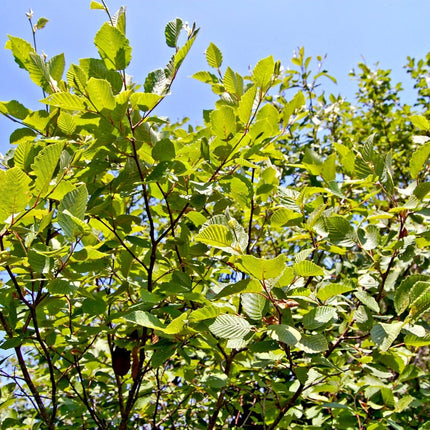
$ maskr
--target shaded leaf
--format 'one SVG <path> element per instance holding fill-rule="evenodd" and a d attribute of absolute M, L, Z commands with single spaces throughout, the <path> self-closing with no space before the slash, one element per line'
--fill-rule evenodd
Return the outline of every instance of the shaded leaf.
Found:
<path fill-rule="evenodd" d="M 275 340 L 281 342 L 285 343 L 290 346 L 294 346 L 301 340 L 301 336 L 300 332 L 295 329 L 295 328 L 285 324 L 278 324 L 276 325 L 270 325 L 267 330 L 270 337 Z"/>

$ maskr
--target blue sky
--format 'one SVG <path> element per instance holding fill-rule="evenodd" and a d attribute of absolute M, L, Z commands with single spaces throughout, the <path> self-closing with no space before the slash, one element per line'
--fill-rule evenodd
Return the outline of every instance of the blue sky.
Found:
<path fill-rule="evenodd" d="M 193 73 L 207 69 L 204 52 L 211 41 L 223 51 L 224 64 L 243 74 L 261 58 L 272 55 L 286 67 L 295 49 L 303 45 L 308 55 L 328 54 L 325 67 L 339 81 L 337 86 L 326 85 L 331 92 L 344 94 L 352 101 L 355 88 L 347 73 L 363 60 L 371 67 L 378 61 L 383 68 L 392 69 L 395 81 L 403 81 L 407 78 L 403 68 L 407 55 L 422 59 L 429 50 L 429 34 L 430 0 L 268 0 L 264 1 L 248 0 L 106 0 L 113 13 L 122 5 L 127 5 L 127 31 L 133 50 L 133 59 L 128 73 L 134 76 L 135 81 L 143 82 L 148 72 L 165 64 L 173 52 L 164 44 L 164 26 L 171 19 L 179 17 L 191 24 L 194 20 L 201 30 L 167 101 L 160 105 L 156 113 L 169 116 L 174 120 L 187 116 L 195 123 L 202 123 L 202 110 L 212 108 L 214 99 L 211 95 L 210 88 L 190 78 Z M 8 34 L 31 40 L 31 31 L 25 13 L 32 7 L 35 20 L 43 15 L 51 21 L 37 36 L 38 49 L 51 56 L 64 52 L 66 57 L 66 68 L 83 57 L 98 56 L 92 42 L 96 31 L 106 19 L 103 11 L 89 9 L 90 0 L 3 0 L 0 45 L 4 46 Z M 18 68 L 8 50 L 0 49 L 1 74 L 0 85 L 0 100 L 18 99 L 32 109 L 40 108 L 37 101 L 42 98 L 41 92 L 29 79 L 26 73 Z M 0 153 L 6 152 L 9 146 L 9 135 L 16 125 L 0 116 Z"/>

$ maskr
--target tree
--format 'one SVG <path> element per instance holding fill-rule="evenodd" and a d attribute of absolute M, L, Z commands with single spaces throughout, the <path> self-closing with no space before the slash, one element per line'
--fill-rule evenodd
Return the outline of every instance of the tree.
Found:
<path fill-rule="evenodd" d="M 285 70 L 270 56 L 259 61 L 247 77 L 223 66 L 222 51 L 212 43 L 205 52 L 210 71 L 198 71 L 193 77 L 208 85 L 219 98 L 201 126 L 173 123 L 154 114 L 168 92 L 199 31 L 176 18 L 165 26 L 166 43 L 174 52 L 166 67 L 151 72 L 143 84 L 134 83 L 125 71 L 131 60 L 131 47 L 125 33 L 125 10 L 110 15 L 105 3 L 91 2 L 91 8 L 106 10 L 109 19 L 94 36 L 100 58 L 83 59 L 70 66 L 64 79 L 64 55 L 44 59 L 29 42 L 10 36 L 7 45 L 18 64 L 45 93 L 41 109 L 33 112 L 15 100 L 0 103 L 1 113 L 19 124 L 0 172 L 0 256 L 1 260 L 0 323 L 4 334 L 0 415 L 2 428 L 193 429 L 236 428 L 277 429 L 426 429 L 430 410 L 429 365 L 426 353 L 430 340 L 427 312 L 430 308 L 428 158 L 430 153 L 428 89 L 424 83 L 429 62 L 409 59 L 408 70 L 418 89 L 417 105 L 413 108 L 400 102 L 401 85 L 392 85 L 389 72 L 359 65 L 357 106 L 320 90 L 320 81 L 330 77 L 320 65 L 314 74 L 302 48 L 292 60 L 292 68 Z M 40 19 L 35 31 L 47 22 Z M 184 32 L 184 45 L 177 43 Z"/>

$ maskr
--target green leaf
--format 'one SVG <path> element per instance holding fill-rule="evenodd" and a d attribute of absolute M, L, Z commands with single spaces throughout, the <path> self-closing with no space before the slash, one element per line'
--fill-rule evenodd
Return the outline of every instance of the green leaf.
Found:
<path fill-rule="evenodd" d="M 169 22 L 168 23 L 165 28 L 165 33 L 166 43 L 169 47 L 173 47 L 173 48 L 177 46 L 177 42 L 181 31 L 183 27 L 183 23 L 181 19 L 180 18 L 176 18 L 176 19 Z"/>
<path fill-rule="evenodd" d="M 275 62 L 273 56 L 269 56 L 264 59 L 260 60 L 256 65 L 253 71 L 252 79 L 256 86 L 264 90 L 265 90 L 269 87 L 273 77 L 274 73 L 275 66 Z"/>
<path fill-rule="evenodd" d="M 325 301 L 330 298 L 353 290 L 353 288 L 349 286 L 341 284 L 331 284 L 333 283 L 325 285 L 319 289 L 317 295 L 318 299 L 324 302 Z"/>
<path fill-rule="evenodd" d="M 418 336 L 410 334 L 405 336 L 404 341 L 404 342 L 406 346 L 417 347 L 421 347 L 430 345 L 430 334 L 427 334 L 423 336 Z"/>
<path fill-rule="evenodd" d="M 50 93 L 52 92 L 52 88 L 56 85 L 51 79 L 47 63 L 46 64 L 44 60 L 41 56 L 36 53 L 30 53 L 28 62 L 26 66 L 31 78 L 34 83 L 42 88 L 46 91 Z"/>
<path fill-rule="evenodd" d="M 16 118 L 23 120 L 28 116 L 29 112 L 29 110 L 23 105 L 17 101 L 15 100 L 10 100 L 12 101 L 4 102 L 0 102 L 0 111 L 1 113 L 6 115 L 10 115 Z"/>
<path fill-rule="evenodd" d="M 257 92 L 257 86 L 253 85 L 247 89 L 245 93 L 241 97 L 239 103 L 238 110 L 237 110 L 239 118 L 243 123 L 248 124 L 249 120 L 250 120 Z"/>
<path fill-rule="evenodd" d="M 283 254 L 281 254 L 275 258 L 271 259 L 267 259 L 255 257 L 250 255 L 244 255 L 238 258 L 238 262 L 241 269 L 245 272 L 259 280 L 265 280 L 275 278 L 281 276 L 285 269 L 286 260 L 286 256 Z"/>
<path fill-rule="evenodd" d="M 206 51 L 206 59 L 209 66 L 216 69 L 220 68 L 222 64 L 223 58 L 222 54 L 218 47 L 215 44 L 211 43 L 210 44 Z"/>
<path fill-rule="evenodd" d="M 399 321 L 389 323 L 378 323 L 372 328 L 370 333 L 373 341 L 383 352 L 387 351 L 395 340 L 399 334 L 405 322 Z"/>
<path fill-rule="evenodd" d="M 430 129 L 430 124 L 429 122 L 424 116 L 420 115 L 414 115 L 410 117 L 410 120 L 415 127 L 421 130 L 425 131 L 429 131 Z"/>
<path fill-rule="evenodd" d="M 113 95 L 111 84 L 107 80 L 94 78 L 92 77 L 87 83 L 86 88 L 87 94 L 93 107 L 100 113 L 103 109 L 112 110 L 115 108 L 116 104 L 115 99 Z"/>
<path fill-rule="evenodd" d="M 225 250 L 229 250 L 233 242 L 233 237 L 231 229 L 227 226 L 221 225 L 209 225 L 203 227 L 195 237 L 195 240 L 199 241 L 211 246 Z"/>
<path fill-rule="evenodd" d="M 423 168 L 430 154 L 430 141 L 429 143 L 430 138 L 425 136 L 415 136 L 414 141 L 420 145 L 412 154 L 410 160 L 409 167 L 412 179 L 416 179 Z"/>
<path fill-rule="evenodd" d="M 328 218 L 326 218 L 327 226 L 329 233 L 329 239 L 334 243 L 343 246 L 352 246 L 356 244 L 357 238 L 356 233 L 353 227 L 347 219 L 339 215 L 333 215 Z"/>
<path fill-rule="evenodd" d="M 186 57 L 192 46 L 195 40 L 196 36 L 194 36 L 188 40 L 187 41 L 177 52 L 174 56 L 174 61 L 173 66 L 175 70 L 178 69 Z"/>
<path fill-rule="evenodd" d="M 236 119 L 234 111 L 231 107 L 227 106 L 221 106 L 220 108 L 213 111 L 210 116 L 212 129 L 215 134 L 222 139 L 227 140 L 236 132 Z"/>
<path fill-rule="evenodd" d="M 300 350 L 310 354 L 314 354 L 326 351 L 329 348 L 327 340 L 324 335 L 320 334 L 315 334 L 311 335 L 302 335 L 301 339 L 295 346 Z"/>
<path fill-rule="evenodd" d="M 50 144 L 41 150 L 36 157 L 32 166 L 33 172 L 35 174 L 36 178 L 32 192 L 37 196 L 43 195 L 44 196 L 48 190 L 48 187 L 50 183 L 64 146 L 63 141 L 58 143 Z"/>
<path fill-rule="evenodd" d="M 224 314 L 216 317 L 214 322 L 209 325 L 209 329 L 214 335 L 223 339 L 242 339 L 252 331 L 253 327 L 246 319 L 235 315 L 228 314 Z"/>
<path fill-rule="evenodd" d="M 131 60 L 131 48 L 128 40 L 122 32 L 117 28 L 112 26 L 105 22 L 95 36 L 94 43 L 98 50 L 101 57 L 109 69 L 120 70 L 124 70 L 129 64 Z"/>
<path fill-rule="evenodd" d="M 152 329 L 155 329 L 163 331 L 165 328 L 165 326 L 156 316 L 145 311 L 134 311 L 125 315 L 124 318 L 125 320 L 138 325 Z"/>
<path fill-rule="evenodd" d="M 401 284 L 396 289 L 394 299 L 394 306 L 397 313 L 399 315 L 405 311 L 409 307 L 411 300 L 410 293 L 416 283 L 422 283 L 426 284 L 430 287 L 430 277 L 426 275 L 412 275 L 402 280 Z"/>
<path fill-rule="evenodd" d="M 314 263 L 308 260 L 304 260 L 297 263 L 293 265 L 294 270 L 297 275 L 300 276 L 304 277 L 315 276 L 322 276 L 324 275 L 324 271 L 321 267 Z"/>
<path fill-rule="evenodd" d="M 321 306 L 311 310 L 304 315 L 303 320 L 303 327 L 310 330 L 314 330 L 330 322 L 338 317 L 337 313 L 335 308 L 326 306 Z"/>
<path fill-rule="evenodd" d="M 376 313 L 380 313 L 380 308 L 377 302 L 370 294 L 365 291 L 357 291 L 353 293 L 356 298 L 363 304 Z"/>
<path fill-rule="evenodd" d="M 213 74 L 207 71 L 200 71 L 192 75 L 192 79 L 193 78 L 204 83 L 217 84 L 219 81 L 216 75 Z"/>
<path fill-rule="evenodd" d="M 55 106 L 66 110 L 75 111 L 86 111 L 87 107 L 83 99 L 75 94 L 71 94 L 68 92 L 57 92 L 42 100 L 39 102 L 49 105 Z"/>
<path fill-rule="evenodd" d="M 59 206 L 57 219 L 58 223 L 63 230 L 66 237 L 72 239 L 83 234 L 82 225 L 79 221 L 83 221 L 85 215 L 88 197 L 88 193 L 85 185 L 80 185 L 80 186 L 69 192 L 65 195 Z"/>
<path fill-rule="evenodd" d="M 274 212 L 271 217 L 271 224 L 276 227 L 276 226 L 280 226 L 280 227 L 291 224 L 295 224 L 302 220 L 303 216 L 299 213 L 287 208 L 281 207 Z"/>
<path fill-rule="evenodd" d="M 268 334 L 271 338 L 275 340 L 286 344 L 290 346 L 294 346 L 301 340 L 301 336 L 300 332 L 295 329 L 295 328 L 285 324 L 279 324 L 277 325 L 271 325 L 267 328 Z"/>
<path fill-rule="evenodd" d="M 203 307 L 196 310 L 194 310 L 189 314 L 188 319 L 190 323 L 194 323 L 205 320 L 209 319 L 216 318 L 221 312 L 220 308 L 211 304 L 203 306 Z"/>
<path fill-rule="evenodd" d="M 324 180 L 328 183 L 335 180 L 336 176 L 336 154 L 331 154 L 331 155 L 327 157 L 323 163 L 321 174 Z"/>
<path fill-rule="evenodd" d="M 49 21 L 47 18 L 41 17 L 41 19 L 40 17 L 35 25 L 35 28 L 39 30 L 44 28 Z"/>
<path fill-rule="evenodd" d="M 152 150 L 151 154 L 154 159 L 158 161 L 169 161 L 175 159 L 175 149 L 174 145 L 171 140 L 167 139 L 162 139 L 157 141 L 154 146 Z"/>
<path fill-rule="evenodd" d="M 0 222 L 3 223 L 12 215 L 20 214 L 26 208 L 30 198 L 29 187 L 31 180 L 19 167 L 14 167 L 4 171 L 0 171 L 0 189 L 3 197 L 0 200 Z"/>
<path fill-rule="evenodd" d="M 305 97 L 301 91 L 294 95 L 293 99 L 284 106 L 282 114 L 282 118 L 284 125 L 285 126 L 289 124 L 290 122 L 291 115 L 293 115 L 296 111 L 296 110 L 300 109 L 305 105 L 306 101 Z"/>
<path fill-rule="evenodd" d="M 130 102 L 133 107 L 137 107 L 143 111 L 149 111 L 155 107 L 162 98 L 160 95 L 152 93 L 133 93 L 130 98 Z"/>
<path fill-rule="evenodd" d="M 243 79 L 240 75 L 236 73 L 228 66 L 223 77 L 223 84 L 227 92 L 237 97 L 238 98 L 242 96 L 243 90 Z"/>
<path fill-rule="evenodd" d="M 256 321 L 260 321 L 263 317 L 265 313 L 266 303 L 267 305 L 267 299 L 263 295 L 254 293 L 243 293 L 241 298 L 243 309 L 246 315 L 252 320 Z"/>
<path fill-rule="evenodd" d="M 415 321 L 423 314 L 430 310 L 430 287 L 428 287 L 422 294 L 411 303 L 410 312 L 408 318 Z"/>
<path fill-rule="evenodd" d="M 96 1 L 92 0 L 90 4 L 90 9 L 98 9 L 103 10 L 105 9 L 103 5 L 103 4 L 100 3 Z"/>
<path fill-rule="evenodd" d="M 47 66 L 49 73 L 50 76 L 56 81 L 60 81 L 62 78 L 64 72 L 65 66 L 65 59 L 64 54 L 60 54 L 53 57 L 48 61 Z"/>
<path fill-rule="evenodd" d="M 6 43 L 5 48 L 11 50 L 15 60 L 19 67 L 28 70 L 27 66 L 30 61 L 30 53 L 35 53 L 34 49 L 31 44 L 24 40 L 20 38 L 8 35 L 9 40 Z"/>
<path fill-rule="evenodd" d="M 58 115 L 57 124 L 61 131 L 67 136 L 72 136 L 76 130 L 77 124 L 74 118 L 74 116 L 64 111 L 61 111 L 59 117 Z"/>

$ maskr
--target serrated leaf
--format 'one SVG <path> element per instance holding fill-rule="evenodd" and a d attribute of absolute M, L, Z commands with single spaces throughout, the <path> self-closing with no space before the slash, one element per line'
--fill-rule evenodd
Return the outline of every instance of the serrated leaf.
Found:
<path fill-rule="evenodd" d="M 134 311 L 125 315 L 124 318 L 125 320 L 139 325 L 145 327 L 153 329 L 157 329 L 163 331 L 165 326 L 156 316 L 145 311 Z"/>
<path fill-rule="evenodd" d="M 222 66 L 223 57 L 221 52 L 215 44 L 211 43 L 210 44 L 205 53 L 207 62 L 210 67 L 217 69 Z"/>
<path fill-rule="evenodd" d="M 86 111 L 87 107 L 82 98 L 74 94 L 70 94 L 69 92 L 57 92 L 42 100 L 39 102 L 49 105 L 55 106 L 66 110 L 75 111 Z"/>
<path fill-rule="evenodd" d="M 153 93 L 133 93 L 130 98 L 130 102 L 133 107 L 137 107 L 143 111 L 148 111 L 154 108 L 160 100 L 161 96 L 157 94 Z"/>
<path fill-rule="evenodd" d="M 285 324 L 281 324 L 277 325 L 271 325 L 267 328 L 268 334 L 271 338 L 275 340 L 286 344 L 290 346 L 294 346 L 301 340 L 301 336 L 300 332 L 293 327 Z"/>
<path fill-rule="evenodd" d="M 48 190 L 48 187 L 50 183 L 64 146 L 63 141 L 58 143 L 50 144 L 41 150 L 35 158 L 32 167 L 34 175 L 35 173 L 36 178 L 32 192 L 37 196 L 44 196 Z"/>
<path fill-rule="evenodd" d="M 124 70 L 129 64 L 131 60 L 131 48 L 128 40 L 122 32 L 117 28 L 112 26 L 105 22 L 95 36 L 94 43 L 98 50 L 101 57 L 109 69 L 120 70 Z"/>
<path fill-rule="evenodd" d="M 82 234 L 83 224 L 87 205 L 88 193 L 85 185 L 80 185 L 80 186 L 69 192 L 65 195 L 59 206 L 57 220 L 64 233 L 67 238 L 72 239 Z"/>
<path fill-rule="evenodd" d="M 242 306 L 245 313 L 251 320 L 258 321 L 262 319 L 264 315 L 267 302 L 266 298 L 260 294 L 252 293 L 245 293 L 241 295 Z"/>
<path fill-rule="evenodd" d="M 216 84 L 219 82 L 217 76 L 207 71 L 199 71 L 201 72 L 197 72 L 191 76 L 193 78 L 204 83 Z"/>
<path fill-rule="evenodd" d="M 308 260 L 304 260 L 294 264 L 293 266 L 295 273 L 299 276 L 305 277 L 314 276 L 322 276 L 324 275 L 324 271 L 321 267 L 314 263 Z"/>
<path fill-rule="evenodd" d="M 333 215 L 326 219 L 326 221 L 329 234 L 329 239 L 335 244 L 343 246 L 354 246 L 357 239 L 355 230 L 347 219 L 339 215 Z"/>
<path fill-rule="evenodd" d="M 410 171 L 412 179 L 416 179 L 423 168 L 430 154 L 430 142 L 428 141 L 430 138 L 425 137 L 424 143 L 414 151 L 412 153 L 409 166 Z"/>
<path fill-rule="evenodd" d="M 427 334 L 423 336 L 418 336 L 410 334 L 409 334 L 404 337 L 404 342 L 406 346 L 419 347 L 421 347 L 430 345 L 430 334 Z"/>
<path fill-rule="evenodd" d="M 267 259 L 255 257 L 250 255 L 244 255 L 239 258 L 238 261 L 240 268 L 245 272 L 259 280 L 264 280 L 274 278 L 281 276 L 285 269 L 286 260 L 286 256 L 283 254 L 281 254 L 275 258 L 271 259 Z"/>
<path fill-rule="evenodd" d="M 423 314 L 429 311 L 430 309 L 430 288 L 427 288 L 419 297 L 414 300 L 411 304 L 410 312 L 408 316 L 408 319 L 415 321 Z"/>
<path fill-rule="evenodd" d="M 50 76 L 57 82 L 61 80 L 64 72 L 65 64 L 65 59 L 64 54 L 60 54 L 53 57 L 47 62 L 47 66 L 49 73 Z"/>
<path fill-rule="evenodd" d="M 262 287 L 260 282 L 254 279 L 244 279 L 232 284 L 228 285 L 223 288 L 214 298 L 215 301 L 223 297 L 227 297 L 233 295 L 241 293 L 258 293 L 262 292 Z"/>
<path fill-rule="evenodd" d="M 340 284 L 327 284 L 319 289 L 317 294 L 317 298 L 323 302 L 330 298 L 353 290 L 353 288 L 349 286 Z"/>
<path fill-rule="evenodd" d="M 311 310 L 304 315 L 303 320 L 303 327 L 310 330 L 314 330 L 328 323 L 334 319 L 337 319 L 338 316 L 335 308 L 330 307 L 326 306 L 321 306 Z"/>
<path fill-rule="evenodd" d="M 233 242 L 233 235 L 231 230 L 228 226 L 220 225 L 209 225 L 204 227 L 203 227 L 195 237 L 195 240 L 199 241 L 211 246 L 225 250 L 229 250 Z"/>
<path fill-rule="evenodd" d="M 410 293 L 414 285 L 419 282 L 423 282 L 430 285 L 430 277 L 426 275 L 413 275 L 408 277 L 401 282 L 400 286 L 396 288 L 394 299 L 394 306 L 397 313 L 399 315 L 405 311 L 409 306 L 411 302 L 410 297 Z"/>
<path fill-rule="evenodd" d="M 28 116 L 29 112 L 29 111 L 24 105 L 19 102 L 15 100 L 10 100 L 12 101 L 4 102 L 0 102 L 0 113 L 10 115 L 16 118 L 23 120 Z"/>
<path fill-rule="evenodd" d="M 216 318 L 221 312 L 220 308 L 211 304 L 207 305 L 206 305 L 201 308 L 194 310 L 189 314 L 188 319 L 190 323 L 193 323 L 209 319 Z"/>
<path fill-rule="evenodd" d="M 173 66 L 175 70 L 178 69 L 186 57 L 192 46 L 195 40 L 196 36 L 194 36 L 188 40 L 187 41 L 177 52 L 174 56 L 174 61 Z"/>
<path fill-rule="evenodd" d="M 29 177 L 18 167 L 14 167 L 4 171 L 0 171 L 0 189 L 3 197 L 0 200 L 0 222 L 2 223 L 10 217 L 23 211 L 26 207 L 31 196 L 29 192 L 29 185 L 31 181 Z"/>
<path fill-rule="evenodd" d="M 273 56 L 269 56 L 259 61 L 254 68 L 253 72 L 252 77 L 253 82 L 261 89 L 266 90 L 270 84 L 272 80 L 275 66 L 275 62 Z"/>
<path fill-rule="evenodd" d="M 241 97 L 239 103 L 238 110 L 237 110 L 239 118 L 243 123 L 247 124 L 250 120 L 255 100 L 257 92 L 257 87 L 258 86 L 254 85 L 249 88 L 246 91 Z"/>
<path fill-rule="evenodd" d="M 377 302 L 370 294 L 365 291 L 357 291 L 353 293 L 356 298 L 363 304 L 376 313 L 380 313 L 380 308 L 378 303 Z"/>
<path fill-rule="evenodd" d="M 52 92 L 51 83 L 53 87 L 55 84 L 51 80 L 50 74 L 48 69 L 48 65 L 40 55 L 36 53 L 29 53 L 29 60 L 26 66 L 29 73 L 30 77 L 35 84 L 39 86 L 46 91 L 50 93 Z"/>
<path fill-rule="evenodd" d="M 115 108 L 116 104 L 115 99 L 113 95 L 111 84 L 107 80 L 94 78 L 92 76 L 87 83 L 86 87 L 86 91 L 92 105 L 100 113 L 103 109 L 112 110 Z"/>
<path fill-rule="evenodd" d="M 210 116 L 212 131 L 213 129 L 214 134 L 222 139 L 226 140 L 232 137 L 232 136 L 236 131 L 236 117 L 234 111 L 231 107 L 227 106 L 221 106 L 220 108 L 213 111 Z"/>
<path fill-rule="evenodd" d="M 287 208 L 282 207 L 276 210 L 272 215 L 270 220 L 272 225 L 281 227 L 292 223 L 294 224 L 302 220 L 303 216 L 299 213 Z"/>
<path fill-rule="evenodd" d="M 181 31 L 183 27 L 183 23 L 181 19 L 180 18 L 176 18 L 176 19 L 169 22 L 168 23 L 165 28 L 165 33 L 166 43 L 169 47 L 173 47 L 173 48 L 177 46 L 177 42 Z"/>
<path fill-rule="evenodd" d="M 243 87 L 243 80 L 240 75 L 236 74 L 230 67 L 227 67 L 223 77 L 223 84 L 227 92 L 234 95 L 238 98 L 242 97 Z"/>
<path fill-rule="evenodd" d="M 209 329 L 214 335 L 223 339 L 243 339 L 246 335 L 250 333 L 253 328 L 246 319 L 235 315 L 228 314 L 224 314 L 216 317 L 214 322 L 209 325 Z"/>
<path fill-rule="evenodd" d="M 384 352 L 388 350 L 399 334 L 404 324 L 405 323 L 401 321 L 389 323 L 378 323 L 372 328 L 370 333 L 373 342 Z"/>
<path fill-rule="evenodd" d="M 74 133 L 76 129 L 77 125 L 73 116 L 65 111 L 61 111 L 59 117 L 58 115 L 57 124 L 58 126 L 63 133 L 68 136 L 72 136 Z"/>
<path fill-rule="evenodd" d="M 295 346 L 300 350 L 310 354 L 314 354 L 322 352 L 328 350 L 328 344 L 327 340 L 324 335 L 320 334 L 315 334 L 311 335 L 302 335 L 301 339 Z"/>
<path fill-rule="evenodd" d="M 28 70 L 27 66 L 30 60 L 30 54 L 35 52 L 33 47 L 28 42 L 23 39 L 16 37 L 8 35 L 9 40 L 6 43 L 5 48 L 11 50 L 15 60 L 19 67 Z"/>

